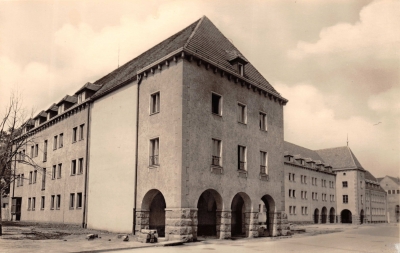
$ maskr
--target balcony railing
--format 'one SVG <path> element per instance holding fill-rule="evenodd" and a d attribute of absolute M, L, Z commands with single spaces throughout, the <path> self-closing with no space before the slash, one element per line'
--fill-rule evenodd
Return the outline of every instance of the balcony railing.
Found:
<path fill-rule="evenodd" d="M 159 165 L 159 159 L 158 155 L 153 155 L 155 156 L 150 156 L 150 162 L 149 160 L 150 164 L 151 165 Z"/>
<path fill-rule="evenodd" d="M 220 166 L 220 163 L 221 157 L 217 156 L 212 156 L 212 165 Z"/>
<path fill-rule="evenodd" d="M 262 174 L 266 174 L 266 166 L 264 165 L 260 165 L 260 173 Z"/>
<path fill-rule="evenodd" d="M 239 161 L 239 170 L 241 170 L 245 171 L 245 165 L 246 163 L 242 161 Z"/>

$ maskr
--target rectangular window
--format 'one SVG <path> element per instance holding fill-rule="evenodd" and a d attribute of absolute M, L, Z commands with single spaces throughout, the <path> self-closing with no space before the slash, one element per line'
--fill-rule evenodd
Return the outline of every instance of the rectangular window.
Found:
<path fill-rule="evenodd" d="M 268 156 L 267 152 L 261 151 L 260 152 L 260 173 L 263 174 L 268 174 Z"/>
<path fill-rule="evenodd" d="M 246 169 L 246 147 L 242 146 L 239 145 L 238 148 L 238 170 L 242 170 L 245 171 Z"/>
<path fill-rule="evenodd" d="M 342 184 L 343 188 L 347 188 L 348 186 L 348 182 L 347 181 L 343 181 Z"/>
<path fill-rule="evenodd" d="M 56 150 L 57 148 L 57 144 L 58 136 L 54 136 L 53 150 Z"/>
<path fill-rule="evenodd" d="M 33 174 L 33 178 L 32 180 L 33 182 L 32 181 L 33 184 L 36 183 L 37 179 L 37 170 L 35 170 Z"/>
<path fill-rule="evenodd" d="M 292 214 L 292 206 L 289 206 L 289 214 Z"/>
<path fill-rule="evenodd" d="M 61 178 L 62 176 L 62 164 L 58 164 L 58 171 L 57 178 Z"/>
<path fill-rule="evenodd" d="M 78 96 L 78 103 L 79 105 L 82 101 L 82 94 L 81 92 Z"/>
<path fill-rule="evenodd" d="M 214 93 L 212 93 L 212 112 L 213 114 L 222 115 L 222 98 L 221 96 Z"/>
<path fill-rule="evenodd" d="M 21 174 L 20 181 L 20 186 L 23 186 L 24 180 L 24 174 Z"/>
<path fill-rule="evenodd" d="M 76 207 L 78 208 L 82 208 L 82 201 L 83 203 L 82 198 L 82 193 L 77 193 Z"/>
<path fill-rule="evenodd" d="M 34 156 L 34 147 L 32 144 L 31 149 L 30 157 L 33 158 Z"/>
<path fill-rule="evenodd" d="M 48 141 L 46 140 L 44 141 L 43 156 L 43 162 L 46 162 L 47 160 L 47 147 Z"/>
<path fill-rule="evenodd" d="M 77 127 L 75 127 L 73 128 L 72 141 L 73 143 L 77 141 Z"/>
<path fill-rule="evenodd" d="M 343 203 L 348 203 L 348 195 L 343 195 Z"/>
<path fill-rule="evenodd" d="M 260 130 L 268 131 L 267 130 L 267 117 L 265 113 L 261 112 L 259 114 L 259 124 Z"/>
<path fill-rule="evenodd" d="M 292 197 L 292 191 L 293 190 L 289 189 L 289 197 Z"/>
<path fill-rule="evenodd" d="M 42 179 L 42 190 L 45 190 L 46 180 L 46 168 L 43 168 Z"/>
<path fill-rule="evenodd" d="M 293 214 L 296 214 L 296 206 L 293 206 Z"/>
<path fill-rule="evenodd" d="M 361 195 L 361 204 L 363 204 L 363 195 Z"/>
<path fill-rule="evenodd" d="M 71 193 L 70 196 L 70 202 L 69 207 L 70 209 L 74 209 L 75 197 L 75 193 Z"/>
<path fill-rule="evenodd" d="M 291 175 L 291 173 L 289 173 L 289 181 L 291 181 L 292 180 Z"/>
<path fill-rule="evenodd" d="M 304 199 L 304 193 L 305 192 L 301 191 L 301 198 Z"/>
<path fill-rule="evenodd" d="M 159 113 L 160 111 L 160 92 L 158 92 L 151 95 L 150 114 Z"/>
<path fill-rule="evenodd" d="M 305 214 L 308 215 L 308 207 L 305 207 Z"/>
<path fill-rule="evenodd" d="M 295 181 L 295 174 L 293 172 L 292 177 L 292 181 L 296 182 Z"/>
<path fill-rule="evenodd" d="M 55 195 L 51 195 L 51 201 L 50 205 L 51 203 L 50 209 L 53 210 L 55 205 Z"/>
<path fill-rule="evenodd" d="M 52 179 L 55 179 L 56 177 L 56 165 L 53 165 L 52 172 Z"/>
<path fill-rule="evenodd" d="M 41 210 L 44 210 L 45 208 L 45 196 L 42 196 L 41 199 Z"/>
<path fill-rule="evenodd" d="M 79 130 L 79 140 L 83 140 L 84 138 L 84 124 L 81 124 Z"/>
<path fill-rule="evenodd" d="M 72 160 L 71 165 L 71 175 L 76 175 L 76 160 Z"/>
<path fill-rule="evenodd" d="M 222 162 L 221 155 L 221 141 L 216 139 L 212 139 L 212 165 L 221 166 Z"/>
<path fill-rule="evenodd" d="M 84 167 L 83 162 L 83 158 L 80 158 L 78 161 L 78 172 L 79 174 L 83 174 L 83 165 Z"/>
<path fill-rule="evenodd" d="M 28 198 L 28 210 L 27 208 L 28 211 L 31 210 L 31 198 Z"/>
<path fill-rule="evenodd" d="M 296 198 L 296 191 L 294 189 L 293 191 L 292 194 L 293 192 L 293 197 Z"/>
<path fill-rule="evenodd" d="M 35 209 L 36 202 L 36 198 L 34 196 L 32 199 L 32 211 L 36 210 Z"/>
<path fill-rule="evenodd" d="M 61 195 L 57 195 L 56 202 L 56 209 L 59 210 L 61 206 Z"/>
<path fill-rule="evenodd" d="M 38 155 L 39 146 L 37 143 L 35 146 L 35 157 L 39 156 Z"/>
<path fill-rule="evenodd" d="M 59 136 L 59 147 L 62 148 L 63 146 L 63 134 L 62 132 Z"/>
<path fill-rule="evenodd" d="M 155 139 L 150 140 L 150 166 L 159 165 L 159 138 L 155 138 Z"/>
<path fill-rule="evenodd" d="M 363 189 L 363 183 L 364 182 L 360 181 L 360 188 Z"/>
<path fill-rule="evenodd" d="M 240 75 L 240 76 L 244 76 L 244 68 L 243 64 L 239 63 L 237 63 L 238 67 L 238 71 Z"/>
<path fill-rule="evenodd" d="M 301 183 L 303 183 L 303 175 L 301 175 Z"/>
<path fill-rule="evenodd" d="M 238 118 L 238 122 L 241 123 L 246 124 L 247 120 L 247 111 L 246 106 L 240 103 L 238 103 L 237 112 Z"/>
<path fill-rule="evenodd" d="M 304 176 L 304 184 L 307 184 L 307 176 Z"/>
<path fill-rule="evenodd" d="M 304 195 L 306 200 L 307 198 L 307 191 L 306 190 Z"/>

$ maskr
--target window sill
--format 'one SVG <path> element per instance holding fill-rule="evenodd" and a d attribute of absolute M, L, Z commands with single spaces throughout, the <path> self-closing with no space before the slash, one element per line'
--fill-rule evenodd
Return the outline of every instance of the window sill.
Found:
<path fill-rule="evenodd" d="M 260 131 L 267 133 L 268 132 L 267 129 L 260 129 Z"/>
<path fill-rule="evenodd" d="M 46 188 L 42 188 L 41 191 L 44 191 L 45 189 Z"/>
<path fill-rule="evenodd" d="M 148 168 L 150 169 L 154 169 L 160 167 L 160 165 L 158 164 L 156 165 L 149 165 Z"/>
<path fill-rule="evenodd" d="M 72 207 L 69 207 L 69 210 L 74 210 L 76 208 Z"/>
<path fill-rule="evenodd" d="M 76 210 L 81 210 L 83 208 L 81 207 L 77 207 Z"/>
<path fill-rule="evenodd" d="M 247 126 L 247 123 L 238 121 L 238 123 L 242 125 Z"/>
<path fill-rule="evenodd" d="M 153 112 L 148 115 L 150 116 L 155 115 L 161 113 L 159 111 L 157 112 Z"/>
<path fill-rule="evenodd" d="M 210 173 L 219 174 L 223 174 L 223 167 L 218 165 L 211 165 L 210 171 L 212 172 Z"/>
<path fill-rule="evenodd" d="M 212 112 L 212 115 L 217 116 L 222 118 L 222 114 L 217 114 Z"/>
<path fill-rule="evenodd" d="M 263 181 L 269 181 L 269 175 L 265 173 L 260 173 L 260 179 Z"/>
<path fill-rule="evenodd" d="M 248 176 L 248 172 L 245 170 L 237 170 L 238 172 L 238 177 L 247 178 Z"/>
<path fill-rule="evenodd" d="M 72 141 L 72 144 L 76 143 L 78 141 Z"/>

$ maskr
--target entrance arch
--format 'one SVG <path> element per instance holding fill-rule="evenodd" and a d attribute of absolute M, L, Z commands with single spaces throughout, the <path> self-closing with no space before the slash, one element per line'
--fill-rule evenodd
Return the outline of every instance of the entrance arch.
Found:
<path fill-rule="evenodd" d="M 149 221 L 148 225 L 149 229 L 156 229 L 159 237 L 165 237 L 165 212 L 166 204 L 165 199 L 163 195 L 160 191 L 156 189 L 152 189 L 146 193 L 143 199 L 142 206 L 142 211 L 148 211 Z"/>
<path fill-rule="evenodd" d="M 319 210 L 317 207 L 314 212 L 314 223 L 317 224 L 319 223 Z"/>
<path fill-rule="evenodd" d="M 399 222 L 400 218 L 399 220 L 400 214 L 400 206 L 398 205 L 397 204 L 395 208 L 396 222 Z"/>
<path fill-rule="evenodd" d="M 329 213 L 330 219 L 329 218 L 330 222 L 330 223 L 334 223 L 335 221 L 335 209 L 332 207 L 330 210 L 330 215 Z"/>
<path fill-rule="evenodd" d="M 242 193 L 237 193 L 234 197 L 232 201 L 231 208 L 231 235 L 234 236 L 242 236 L 242 237 L 246 236 L 246 224 L 249 224 L 249 217 L 246 217 L 245 213 L 250 211 L 251 209 L 251 201 L 249 197 L 246 193 L 240 192 Z"/>
<path fill-rule="evenodd" d="M 362 209 L 360 213 L 360 224 L 363 224 L 364 222 L 364 210 Z"/>
<path fill-rule="evenodd" d="M 217 211 L 221 211 L 223 209 L 222 202 L 222 198 L 218 192 L 212 189 L 208 189 L 201 194 L 199 198 L 197 206 L 198 210 L 198 230 L 197 234 L 200 236 L 217 236 L 217 224 L 222 223 L 218 219 L 217 215 Z"/>
<path fill-rule="evenodd" d="M 327 223 L 327 208 L 325 207 L 323 207 L 321 211 L 321 223 Z"/>
<path fill-rule="evenodd" d="M 351 211 L 347 210 L 349 209 L 345 209 L 341 211 L 341 223 L 350 223 L 351 225 L 352 221 L 352 215 Z"/>
<path fill-rule="evenodd" d="M 273 222 L 275 210 L 275 202 L 273 198 L 269 195 L 264 195 L 261 199 L 261 201 L 259 205 L 259 223 L 260 227 L 266 227 L 264 228 L 264 232 L 262 235 L 260 231 L 259 237 L 260 236 L 272 236 L 273 234 Z"/>

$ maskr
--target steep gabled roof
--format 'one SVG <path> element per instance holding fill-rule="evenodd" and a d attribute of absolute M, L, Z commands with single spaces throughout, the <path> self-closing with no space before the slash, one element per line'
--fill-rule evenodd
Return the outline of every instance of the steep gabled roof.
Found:
<path fill-rule="evenodd" d="M 364 169 L 359 162 L 355 156 L 352 152 L 349 147 L 345 146 L 344 147 L 340 147 L 324 149 L 316 150 L 316 151 L 323 159 L 325 161 L 330 164 L 331 164 L 334 169 L 360 169 L 364 170 Z"/>
<path fill-rule="evenodd" d="M 238 69 L 231 65 L 230 60 L 238 57 L 244 61 L 248 61 L 240 52 L 215 26 L 207 17 L 203 17 L 177 33 L 158 44 L 125 64 L 107 75 L 94 82 L 95 85 L 100 85 L 101 87 L 91 98 L 95 99 L 127 83 L 127 82 L 136 80 L 137 76 L 137 72 L 143 68 L 172 53 L 180 50 L 184 50 L 200 56 L 211 61 L 228 70 L 238 74 Z M 247 63 L 245 67 L 245 73 L 244 77 L 250 81 L 262 87 L 272 94 L 286 101 L 256 69 L 251 63 Z"/>
<path fill-rule="evenodd" d="M 323 161 L 323 160 L 316 151 L 311 150 L 297 145 L 286 141 L 284 141 L 284 151 L 291 155 L 295 156 L 296 155 L 300 155 L 303 159 L 310 158 L 314 161 L 318 160 Z"/>
<path fill-rule="evenodd" d="M 400 186 L 400 179 L 395 177 L 389 176 L 385 175 L 387 176 L 381 178 L 377 178 L 378 182 L 381 182 L 384 178 L 388 178 L 390 179 L 398 185 Z"/>

